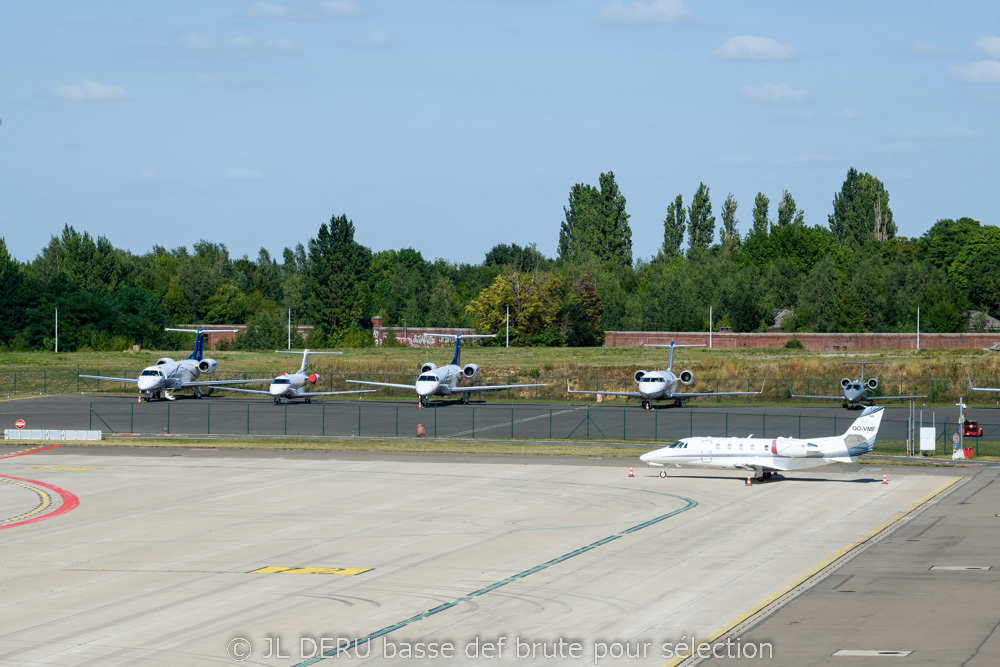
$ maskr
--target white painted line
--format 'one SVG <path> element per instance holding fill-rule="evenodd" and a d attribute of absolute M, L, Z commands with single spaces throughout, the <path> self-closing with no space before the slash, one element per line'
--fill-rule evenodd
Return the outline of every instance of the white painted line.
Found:
<path fill-rule="evenodd" d="M 906 657 L 914 651 L 906 650 L 858 650 L 842 649 L 831 654 L 835 657 Z"/>
<path fill-rule="evenodd" d="M 934 571 L 936 570 L 941 571 L 987 571 L 991 569 L 991 566 L 958 566 L 936 565 L 928 569 Z"/>

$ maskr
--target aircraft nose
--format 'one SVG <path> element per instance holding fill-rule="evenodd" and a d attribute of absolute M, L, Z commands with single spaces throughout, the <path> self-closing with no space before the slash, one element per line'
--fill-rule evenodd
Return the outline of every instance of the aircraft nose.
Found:
<path fill-rule="evenodd" d="M 284 392 L 284 387 L 280 385 L 273 384 L 269 386 L 269 391 L 272 396 L 281 396 Z"/>
<path fill-rule="evenodd" d="M 646 462 L 648 462 L 651 458 L 651 452 L 648 452 L 643 454 L 639 457 L 641 461 Z"/>

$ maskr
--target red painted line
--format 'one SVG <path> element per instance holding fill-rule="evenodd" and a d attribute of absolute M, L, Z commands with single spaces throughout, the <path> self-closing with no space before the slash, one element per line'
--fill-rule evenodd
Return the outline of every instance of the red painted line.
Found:
<path fill-rule="evenodd" d="M 32 480 L 8 475 L 0 475 L 1 477 L 40 486 L 56 492 L 60 497 L 62 501 L 60 507 L 46 514 L 16 523 L 0 526 L 0 530 L 6 529 L 38 522 L 58 516 L 76 509 L 80 503 L 79 498 L 71 492 L 56 486 L 36 480 Z"/>
<path fill-rule="evenodd" d="M 55 445 L 41 448 L 19 453 L 6 456 L 0 456 L 0 459 L 5 459 L 28 455 L 31 454 L 56 448 L 61 447 L 61 445 Z"/>

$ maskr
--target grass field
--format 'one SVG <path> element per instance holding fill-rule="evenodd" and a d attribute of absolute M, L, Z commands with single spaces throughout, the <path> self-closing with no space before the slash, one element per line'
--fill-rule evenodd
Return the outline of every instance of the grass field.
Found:
<path fill-rule="evenodd" d="M 882 380 L 881 392 L 886 395 L 930 394 L 927 405 L 954 403 L 959 395 L 968 395 L 966 378 L 971 375 L 980 386 L 1000 387 L 1000 354 L 979 350 L 908 350 L 839 354 L 777 349 L 678 349 L 674 369 L 691 369 L 697 378 L 689 391 L 755 391 L 765 382 L 765 393 L 752 399 L 734 399 L 732 404 L 788 402 L 792 393 L 838 394 L 841 377 L 857 378 L 861 369 L 842 362 L 862 360 L 887 362 L 867 370 Z M 565 400 L 565 379 L 571 377 L 574 389 L 610 391 L 634 391 L 633 373 L 638 369 L 653 370 L 666 368 L 668 352 L 661 348 L 509 348 L 470 345 L 463 350 L 463 362 L 481 366 L 480 382 L 502 384 L 550 381 L 550 387 L 518 393 L 508 398 L 530 400 Z M 132 377 L 161 357 L 186 358 L 189 350 L 103 353 L 0 352 L 0 396 L 122 390 L 122 385 L 79 383 L 77 373 Z M 430 361 L 442 365 L 451 361 L 451 347 L 435 348 L 346 349 L 342 355 L 314 356 L 309 367 L 323 377 L 317 389 L 335 390 L 345 388 L 344 378 L 411 383 L 421 364 Z M 297 369 L 300 361 L 293 356 L 273 353 L 221 351 L 210 355 L 220 363 L 215 379 L 270 378 L 280 372 Z M 1000 394 L 974 394 L 972 404 L 996 404 Z"/>

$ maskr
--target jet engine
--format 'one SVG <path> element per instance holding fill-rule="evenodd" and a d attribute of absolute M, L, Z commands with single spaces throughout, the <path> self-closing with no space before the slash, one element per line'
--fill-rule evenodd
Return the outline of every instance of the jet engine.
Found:
<path fill-rule="evenodd" d="M 690 385 L 694 382 L 694 377 L 693 373 L 689 370 L 684 370 L 679 374 L 678 378 L 682 384 L 686 385 Z"/>
<path fill-rule="evenodd" d="M 840 383 L 841 387 L 845 389 L 851 384 L 851 380 L 848 378 L 843 378 Z"/>
<path fill-rule="evenodd" d="M 321 375 L 313 373 L 308 376 L 308 381 L 312 384 L 316 384 L 319 380 Z"/>
<path fill-rule="evenodd" d="M 869 390 L 875 391 L 879 387 L 879 382 L 877 378 L 872 377 L 867 380 L 866 384 Z"/>
<path fill-rule="evenodd" d="M 199 362 L 198 367 L 200 372 L 206 374 L 214 373 L 217 366 L 217 362 L 213 359 L 206 358 Z"/>
<path fill-rule="evenodd" d="M 641 381 L 641 380 L 647 373 L 647 371 L 643 370 L 637 370 L 634 374 L 634 379 L 637 383 Z"/>
<path fill-rule="evenodd" d="M 771 453 L 776 456 L 795 458 L 801 458 L 818 457 L 822 456 L 822 452 L 817 445 L 810 443 L 779 438 L 772 441 L 771 449 Z"/>
<path fill-rule="evenodd" d="M 427 373 L 436 370 L 437 368 L 436 364 L 429 362 L 422 365 L 420 371 L 422 373 Z"/>
<path fill-rule="evenodd" d="M 479 373 L 479 369 L 478 365 L 470 363 L 463 368 L 463 374 L 465 378 L 469 379 L 473 379 L 477 377 Z"/>
<path fill-rule="evenodd" d="M 174 363 L 174 359 L 165 357 L 157 360 L 156 363 L 157 366 L 170 363 Z"/>

